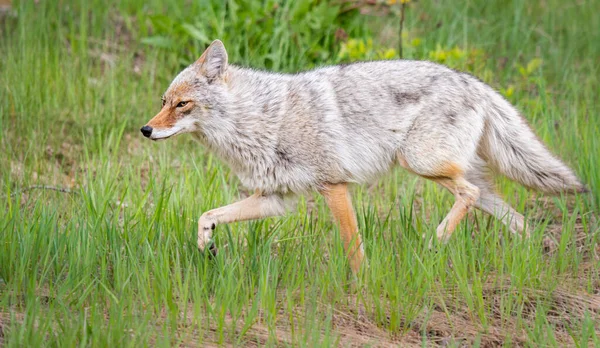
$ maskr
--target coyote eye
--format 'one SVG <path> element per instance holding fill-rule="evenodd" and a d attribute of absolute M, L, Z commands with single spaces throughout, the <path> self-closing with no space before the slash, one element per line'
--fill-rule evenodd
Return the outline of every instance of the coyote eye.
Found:
<path fill-rule="evenodd" d="M 162 103 L 163 108 L 164 107 L 166 103 L 166 99 L 163 98 L 161 99 Z"/>
<path fill-rule="evenodd" d="M 182 101 L 178 103 L 177 106 L 179 108 L 184 107 L 188 102 L 186 101 Z"/>

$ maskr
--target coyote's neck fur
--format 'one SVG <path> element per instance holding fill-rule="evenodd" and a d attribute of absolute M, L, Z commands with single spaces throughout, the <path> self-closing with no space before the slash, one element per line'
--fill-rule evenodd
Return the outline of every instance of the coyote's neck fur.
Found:
<path fill-rule="evenodd" d="M 214 117 L 202 127 L 200 138 L 232 166 L 244 184 L 258 189 L 270 191 L 305 191 L 315 187 L 314 183 L 327 176 L 340 179 L 345 175 L 335 162 L 329 163 L 330 170 L 318 170 L 312 157 L 322 155 L 323 160 L 327 156 L 322 152 L 334 144 L 326 145 L 327 139 L 310 131 L 324 126 L 318 124 L 319 119 L 336 117 L 339 112 L 332 101 L 333 97 L 327 90 L 326 84 L 316 84 L 302 74 L 296 75 L 275 74 L 230 66 L 226 79 L 230 98 L 222 107 L 221 114 L 227 117 Z M 297 134 L 301 138 L 285 136 L 288 131 Z M 309 150 L 303 151 L 298 147 L 314 147 L 316 151 Z"/>

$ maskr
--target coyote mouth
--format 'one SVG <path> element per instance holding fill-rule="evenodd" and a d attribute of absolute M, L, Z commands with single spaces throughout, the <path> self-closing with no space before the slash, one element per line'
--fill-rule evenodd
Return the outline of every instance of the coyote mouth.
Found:
<path fill-rule="evenodd" d="M 169 134 L 162 136 L 159 133 L 158 136 L 154 136 L 154 134 L 151 135 L 150 139 L 154 141 L 166 140 L 167 139 L 176 135 L 180 134 L 183 130 L 184 129 L 180 129 L 175 132 L 171 134 Z M 162 131 L 158 131 L 160 132 Z"/>

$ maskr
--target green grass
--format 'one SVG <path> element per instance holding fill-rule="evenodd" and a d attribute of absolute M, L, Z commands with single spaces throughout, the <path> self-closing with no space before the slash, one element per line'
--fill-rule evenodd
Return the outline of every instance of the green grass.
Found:
<path fill-rule="evenodd" d="M 505 92 L 548 146 L 574 168 L 593 193 L 579 196 L 550 197 L 534 193 L 506 180 L 499 181 L 499 190 L 515 208 L 527 215 L 533 237 L 527 241 L 512 237 L 498 221 L 473 211 L 446 246 L 430 251 L 420 235 L 431 235 L 452 204 L 452 197 L 439 187 L 397 169 L 369 187 L 353 187 L 354 201 L 370 267 L 356 279 L 351 275 L 336 229 L 320 195 L 306 196 L 290 216 L 218 227 L 215 240 L 221 252 L 212 260 L 196 250 L 196 222 L 202 212 L 235 201 L 247 193 L 225 166 L 186 135 L 161 143 L 146 142 L 137 130 L 160 108 L 160 96 L 178 71 L 197 57 L 212 38 L 222 38 L 234 63 L 280 71 L 293 71 L 340 61 L 336 29 L 343 28 L 351 39 L 373 39 L 373 50 L 397 47 L 398 17 L 365 15 L 322 1 L 121 1 L 108 5 L 99 1 L 22 1 L 0 19 L 0 346 L 270 345 L 300 346 L 365 345 L 478 345 L 583 346 L 600 345 L 600 224 L 598 220 L 600 180 L 600 94 L 600 4 L 596 1 L 419 1 L 409 6 L 405 27 L 405 58 L 442 60 L 455 68 L 468 70 Z M 71 188 L 71 193 L 29 188 L 32 184 Z M 526 66 L 537 58 L 542 66 Z M 358 52 L 367 58 L 374 52 Z"/>

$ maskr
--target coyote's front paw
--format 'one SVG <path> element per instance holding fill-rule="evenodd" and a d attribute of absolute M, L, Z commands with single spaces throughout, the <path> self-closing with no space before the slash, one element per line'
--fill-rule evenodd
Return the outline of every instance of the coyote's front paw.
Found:
<path fill-rule="evenodd" d="M 212 233 L 216 226 L 214 222 L 205 215 L 202 215 L 198 222 L 198 239 L 197 241 L 199 250 L 203 252 L 207 245 L 211 243 Z M 216 253 L 216 250 L 212 244 L 211 244 L 210 251 Z"/>
<path fill-rule="evenodd" d="M 436 235 L 432 237 L 429 238 L 428 245 L 428 249 L 431 250 L 437 245 L 441 246 L 446 244 L 449 242 L 450 236 L 451 234 L 446 231 L 445 225 L 439 225 L 436 231 Z M 421 238 L 426 239 L 427 238 L 427 234 L 423 234 Z"/>

